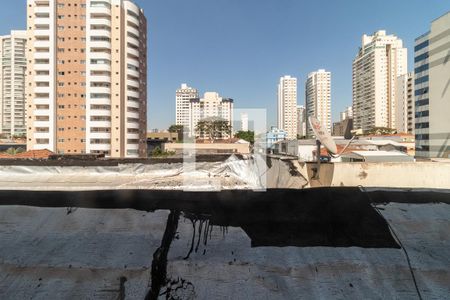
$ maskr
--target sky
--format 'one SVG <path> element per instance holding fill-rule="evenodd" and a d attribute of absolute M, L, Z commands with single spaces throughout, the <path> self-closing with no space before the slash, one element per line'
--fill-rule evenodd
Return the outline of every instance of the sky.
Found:
<path fill-rule="evenodd" d="M 304 86 L 308 73 L 320 69 L 325 69 L 332 72 L 331 101 L 333 122 L 339 120 L 339 112 L 352 104 L 352 61 L 360 47 L 362 35 L 384 30 L 401 38 L 408 49 L 409 70 L 413 69 L 412 59 L 415 38 L 428 31 L 432 21 L 450 10 L 450 0 L 244 0 L 134 0 L 144 10 L 148 20 L 149 66 L 148 128 L 166 129 L 175 122 L 175 91 L 183 82 L 198 89 L 202 95 L 205 91 L 214 91 L 225 97 L 234 99 L 236 108 L 267 108 L 268 125 L 276 125 L 277 95 L 277 84 L 281 76 L 290 75 L 298 78 L 298 104 L 304 104 Z M 26 0 L 2 1 L 0 16 L 0 34 L 6 34 L 11 30 L 26 28 Z"/>

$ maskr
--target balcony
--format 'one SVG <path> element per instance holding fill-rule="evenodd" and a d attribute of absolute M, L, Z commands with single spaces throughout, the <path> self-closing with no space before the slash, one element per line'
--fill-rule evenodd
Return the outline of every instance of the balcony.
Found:
<path fill-rule="evenodd" d="M 93 71 L 105 71 L 110 72 L 111 70 L 111 66 L 108 64 L 89 64 L 89 69 Z"/>
<path fill-rule="evenodd" d="M 96 132 L 92 133 L 92 131 L 89 135 L 90 138 L 93 139 L 111 139 L 111 133 L 94 133 Z"/>
<path fill-rule="evenodd" d="M 92 25 L 101 25 L 111 27 L 111 21 L 109 19 L 103 18 L 91 18 L 90 23 Z"/>
<path fill-rule="evenodd" d="M 52 127 L 50 125 L 50 121 L 34 121 L 33 124 L 34 127 L 44 127 L 48 128 Z"/>
<path fill-rule="evenodd" d="M 95 30 L 90 30 L 90 36 L 93 37 L 99 37 L 110 38 L 111 34 L 111 32 L 105 29 L 93 29 Z"/>
<path fill-rule="evenodd" d="M 89 47 L 92 48 L 107 49 L 111 49 L 111 42 L 109 41 L 89 41 L 88 44 Z"/>
<path fill-rule="evenodd" d="M 33 47 L 36 48 L 50 48 L 50 41 L 48 40 L 35 40 L 33 43 Z"/>
<path fill-rule="evenodd" d="M 110 53 L 102 52 L 93 52 L 91 51 L 88 55 L 90 59 L 102 59 L 111 61 L 111 55 Z"/>
<path fill-rule="evenodd" d="M 140 45 L 139 40 L 133 37 L 129 36 L 126 37 L 127 42 L 128 42 L 138 48 L 140 48 Z"/>
<path fill-rule="evenodd" d="M 47 94 L 51 92 L 51 91 L 50 87 L 43 86 L 39 87 L 41 86 L 36 86 L 34 89 L 34 93 L 37 94 Z"/>
<path fill-rule="evenodd" d="M 90 110 L 90 116 L 108 116 L 110 117 L 111 116 L 111 112 L 110 110 L 100 109 L 96 110 L 92 109 L 94 110 Z M 95 122 L 97 121 L 92 121 Z"/>
<path fill-rule="evenodd" d="M 130 96 L 136 98 L 140 98 L 140 96 L 139 92 L 133 91 L 126 91 L 127 96 Z"/>
<path fill-rule="evenodd" d="M 50 7 L 48 6 L 35 6 L 34 9 L 34 13 L 37 14 L 50 14 Z"/>
<path fill-rule="evenodd" d="M 96 5 L 88 8 L 88 12 L 91 14 L 98 15 L 111 15 L 111 9 L 109 5 Z"/>
<path fill-rule="evenodd" d="M 111 145 L 109 144 L 90 144 L 89 147 L 91 151 L 110 151 L 111 147 Z"/>

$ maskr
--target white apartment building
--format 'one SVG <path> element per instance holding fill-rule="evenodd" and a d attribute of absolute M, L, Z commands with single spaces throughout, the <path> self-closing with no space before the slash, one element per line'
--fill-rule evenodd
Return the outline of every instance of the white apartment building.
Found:
<path fill-rule="evenodd" d="M 287 75 L 280 78 L 278 89 L 278 128 L 283 130 L 287 132 L 287 139 L 297 139 L 297 79 L 288 75 Z"/>
<path fill-rule="evenodd" d="M 340 121 L 343 121 L 347 119 L 353 118 L 353 110 L 352 106 L 348 106 L 348 108 L 347 106 L 343 112 L 340 112 Z"/>
<path fill-rule="evenodd" d="M 331 72 L 326 71 L 323 69 L 309 73 L 305 86 L 306 104 L 306 116 L 307 120 L 311 116 L 315 116 L 327 130 L 331 133 L 332 126 L 331 121 Z M 307 123 L 307 136 L 312 136 L 313 132 L 308 121 Z"/>
<path fill-rule="evenodd" d="M 191 100 L 199 99 L 199 94 L 197 89 L 190 87 L 186 84 L 182 84 L 180 88 L 176 90 L 176 125 L 182 125 L 187 132 L 191 132 L 190 115 L 190 104 Z"/>
<path fill-rule="evenodd" d="M 307 124 L 306 115 L 306 111 L 305 106 L 301 105 L 298 105 L 297 108 L 297 134 L 299 137 L 303 137 L 306 136 L 306 122 Z"/>
<path fill-rule="evenodd" d="M 241 131 L 245 131 L 243 132 L 249 131 L 249 117 L 248 113 L 242 113 L 240 114 L 241 120 Z"/>
<path fill-rule="evenodd" d="M 22 135 L 26 134 L 25 105 L 25 93 L 26 61 L 25 53 L 27 37 L 26 31 L 11 31 L 10 35 L 0 36 L 0 64 L 1 68 L 0 79 L 0 134 L 8 136 L 18 135 Z"/>
<path fill-rule="evenodd" d="M 147 105 L 147 23 L 143 12 L 133 1 L 125 0 L 27 0 L 28 69 L 27 80 L 27 149 L 47 149 L 60 154 L 102 153 L 110 157 L 146 157 Z"/>
<path fill-rule="evenodd" d="M 230 126 L 233 127 L 233 112 L 234 104 L 232 99 L 226 98 L 221 97 L 218 93 L 214 92 L 206 92 L 202 98 L 198 99 L 192 99 L 190 102 L 190 123 L 189 127 L 191 136 L 196 136 L 196 128 L 199 121 L 210 118 L 216 118 L 227 121 Z M 227 135 L 223 138 L 227 138 L 230 136 Z"/>
<path fill-rule="evenodd" d="M 414 134 L 414 92 L 413 73 L 408 73 L 398 77 L 397 82 L 396 89 L 397 87 L 396 96 L 396 129 L 398 133 L 407 133 Z"/>
<path fill-rule="evenodd" d="M 403 47 L 403 41 L 394 35 L 387 35 L 385 30 L 380 30 L 371 35 L 363 35 L 362 40 L 362 45 L 357 56 L 353 62 L 353 102 L 354 128 L 366 131 L 376 127 L 396 128 L 396 111 L 397 107 L 396 102 L 397 78 L 407 73 L 407 49 Z"/>

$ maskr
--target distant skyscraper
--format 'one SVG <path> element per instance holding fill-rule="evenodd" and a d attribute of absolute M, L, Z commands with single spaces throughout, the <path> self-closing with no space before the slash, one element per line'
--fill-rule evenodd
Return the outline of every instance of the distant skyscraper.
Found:
<path fill-rule="evenodd" d="M 431 22 L 431 30 L 425 34 L 417 38 L 415 42 L 415 126 L 416 152 L 416 157 L 433 158 L 450 158 L 450 64 L 449 60 L 450 46 L 450 12 Z"/>
<path fill-rule="evenodd" d="M 241 113 L 241 131 L 249 131 L 249 118 L 248 113 Z"/>
<path fill-rule="evenodd" d="M 340 121 L 341 121 L 345 120 L 349 118 L 353 118 L 353 111 L 352 106 L 348 106 L 343 112 L 340 112 Z"/>
<path fill-rule="evenodd" d="M 289 76 L 280 77 L 280 81 L 278 87 L 278 128 L 283 130 L 287 132 L 287 139 L 296 139 L 297 137 L 297 79 L 293 77 Z"/>
<path fill-rule="evenodd" d="M 146 135 L 147 131 L 147 22 L 143 11 L 133 1 L 121 0 L 88 1 L 84 0 L 27 0 L 28 67 L 27 82 L 27 149 L 47 149 L 61 154 L 100 153 L 110 157 L 147 157 Z"/>
<path fill-rule="evenodd" d="M 387 35 L 384 30 L 376 31 L 373 36 L 363 35 L 362 40 L 362 45 L 357 56 L 353 62 L 353 103 L 354 125 L 355 129 L 369 130 L 375 127 L 379 127 L 396 128 L 396 92 L 397 78 L 407 73 L 407 49 L 403 47 L 402 40 L 393 35 Z"/>
<path fill-rule="evenodd" d="M 297 108 L 297 134 L 299 137 L 303 137 L 306 136 L 306 121 L 307 123 L 306 116 L 306 110 L 304 106 L 302 105 L 298 105 Z"/>
<path fill-rule="evenodd" d="M 199 121 L 210 118 L 216 118 L 221 119 L 227 121 L 230 126 L 234 125 L 233 124 L 233 111 L 234 103 L 233 99 L 226 98 L 222 98 L 218 93 L 214 92 L 206 92 L 203 98 L 199 99 L 194 99 L 190 100 L 190 122 L 191 136 L 196 136 L 196 128 Z M 224 138 L 230 137 L 227 134 Z"/>
<path fill-rule="evenodd" d="M 180 88 L 176 92 L 176 125 L 183 125 L 186 132 L 191 132 L 190 115 L 190 104 L 191 100 L 199 99 L 199 94 L 197 89 L 190 87 L 186 84 L 182 84 Z"/>
<path fill-rule="evenodd" d="M 310 73 L 307 79 L 305 88 L 306 100 L 306 116 L 307 120 L 311 116 L 315 116 L 327 130 L 331 133 L 331 73 L 321 69 L 317 71 Z M 307 132 L 307 136 L 312 136 L 313 132 L 308 121 L 306 122 Z"/>
<path fill-rule="evenodd" d="M 25 86 L 26 66 L 27 64 L 25 55 L 27 36 L 26 31 L 11 31 L 11 34 L 6 36 L 0 36 L 0 65 L 1 69 L 0 78 L 0 133 L 8 135 L 22 135 L 26 134 L 25 105 Z"/>
<path fill-rule="evenodd" d="M 414 119 L 414 91 L 413 74 L 409 73 L 399 76 L 397 79 L 396 104 L 396 128 L 397 132 L 402 133 L 413 133 Z"/>

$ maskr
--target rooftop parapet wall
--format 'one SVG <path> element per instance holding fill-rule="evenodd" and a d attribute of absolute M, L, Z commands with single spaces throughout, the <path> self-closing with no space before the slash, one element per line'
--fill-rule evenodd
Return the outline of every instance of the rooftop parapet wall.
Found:
<path fill-rule="evenodd" d="M 450 189 L 450 163 L 424 162 L 412 162 L 410 163 L 347 163 L 325 164 L 321 165 L 320 181 L 309 180 L 310 182 L 309 187 L 332 186 L 330 187 L 349 186 L 355 186 L 393 188 L 437 189 Z M 302 172 L 306 177 L 311 178 L 314 164 L 306 164 Z"/>

